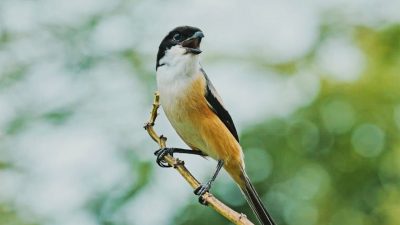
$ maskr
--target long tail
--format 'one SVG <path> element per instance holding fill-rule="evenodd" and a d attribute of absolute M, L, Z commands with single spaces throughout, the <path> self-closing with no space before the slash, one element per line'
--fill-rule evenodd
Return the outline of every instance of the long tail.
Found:
<path fill-rule="evenodd" d="M 272 218 L 263 204 L 258 194 L 255 189 L 246 173 L 243 170 L 243 176 L 242 178 L 244 182 L 238 186 L 241 188 L 242 192 L 246 198 L 246 199 L 259 221 L 262 225 L 275 225 L 275 224 Z"/>

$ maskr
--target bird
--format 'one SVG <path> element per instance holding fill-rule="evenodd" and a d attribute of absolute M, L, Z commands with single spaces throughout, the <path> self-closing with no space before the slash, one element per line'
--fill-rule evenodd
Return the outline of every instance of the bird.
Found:
<path fill-rule="evenodd" d="M 156 72 L 157 88 L 159 93 L 161 106 L 170 123 L 182 140 L 188 145 L 191 149 L 175 148 L 164 148 L 156 151 L 157 163 L 162 167 L 170 167 L 163 159 L 166 154 L 183 153 L 199 155 L 205 157 L 211 157 L 217 161 L 217 167 L 210 180 L 202 184 L 193 191 L 199 196 L 199 200 L 202 204 L 206 204 L 201 196 L 209 191 L 218 174 L 223 167 L 239 187 L 257 218 L 262 225 L 276 225 L 264 205 L 245 171 L 244 155 L 239 141 L 239 137 L 233 121 L 220 96 L 201 65 L 199 56 L 202 52 L 200 44 L 205 35 L 199 28 L 191 26 L 179 26 L 170 31 L 162 40 L 157 53 Z"/>

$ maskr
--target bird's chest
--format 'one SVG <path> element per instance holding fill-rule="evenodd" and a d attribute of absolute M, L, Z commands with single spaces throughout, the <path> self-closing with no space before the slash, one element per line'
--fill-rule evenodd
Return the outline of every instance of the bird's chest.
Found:
<path fill-rule="evenodd" d="M 190 130 L 193 126 L 192 122 L 193 118 L 193 109 L 188 105 L 190 100 L 189 101 L 189 96 L 185 96 L 180 93 L 171 92 L 159 90 L 160 96 L 160 102 L 165 113 L 167 117 L 176 130 L 180 133 Z"/>
<path fill-rule="evenodd" d="M 204 84 L 200 77 L 198 79 L 182 80 L 167 83 L 169 84 L 158 81 L 158 87 L 160 95 L 160 102 L 167 117 L 176 131 L 187 144 L 195 148 L 199 148 L 204 144 L 200 134 L 200 130 L 202 125 L 201 122 L 204 116 L 203 112 L 204 102 L 201 98 L 204 98 Z"/>

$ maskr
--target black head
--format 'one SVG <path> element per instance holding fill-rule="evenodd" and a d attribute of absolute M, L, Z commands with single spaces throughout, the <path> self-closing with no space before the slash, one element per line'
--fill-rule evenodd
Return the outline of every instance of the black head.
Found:
<path fill-rule="evenodd" d="M 201 40 L 204 36 L 202 32 L 199 28 L 188 26 L 181 26 L 177 27 L 168 33 L 166 37 L 162 41 L 159 47 L 159 50 L 157 56 L 157 61 L 156 70 L 160 65 L 159 61 L 163 58 L 164 54 L 165 56 L 166 51 L 170 49 L 174 46 L 179 45 L 186 49 L 186 54 L 199 54 L 203 51 L 200 50 L 200 44 Z"/>

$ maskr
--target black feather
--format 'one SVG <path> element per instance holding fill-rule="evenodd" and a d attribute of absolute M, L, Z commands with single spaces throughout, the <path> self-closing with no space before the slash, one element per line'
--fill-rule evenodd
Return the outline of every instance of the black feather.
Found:
<path fill-rule="evenodd" d="M 245 183 L 243 187 L 241 187 L 241 189 L 247 200 L 250 206 L 257 217 L 259 221 L 262 225 L 275 225 L 275 224 L 272 218 L 263 204 L 255 189 L 247 175 L 244 172 L 244 179 Z"/>
<path fill-rule="evenodd" d="M 217 94 L 214 87 L 211 82 L 208 78 L 204 70 L 202 68 L 201 70 L 205 78 L 207 83 L 206 86 L 206 90 L 205 97 L 210 107 L 224 124 L 232 134 L 239 143 L 239 138 L 233 121 L 229 113 L 218 99 L 216 96 Z"/>

